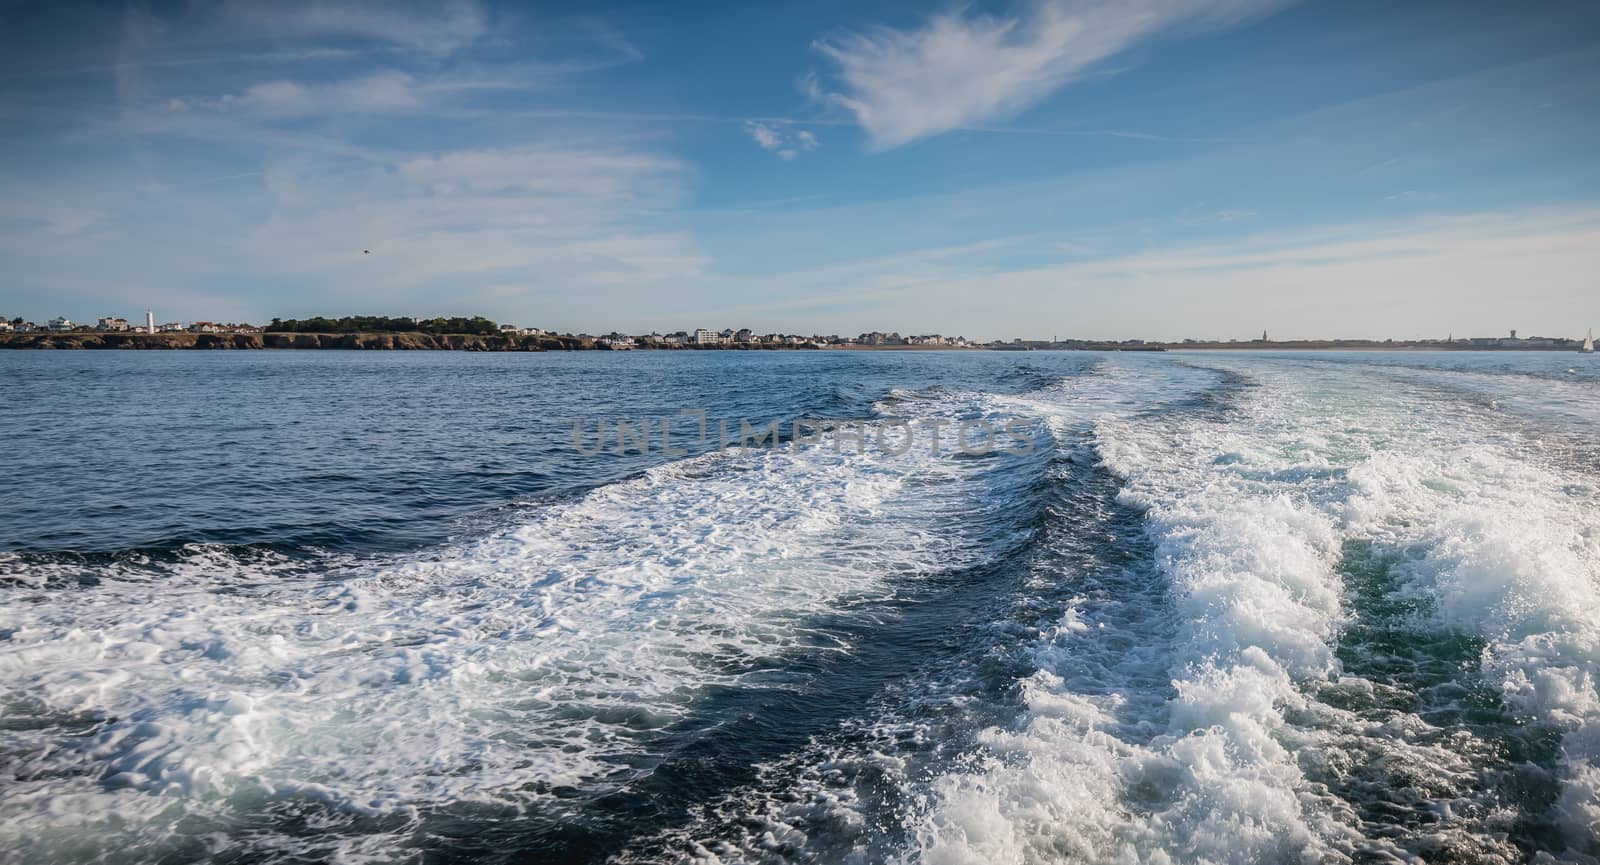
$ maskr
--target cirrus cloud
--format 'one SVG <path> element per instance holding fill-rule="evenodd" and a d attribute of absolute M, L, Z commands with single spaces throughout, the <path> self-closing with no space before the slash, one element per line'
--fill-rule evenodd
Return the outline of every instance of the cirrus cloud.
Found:
<path fill-rule="evenodd" d="M 744 123 L 745 131 L 757 145 L 785 160 L 792 160 L 801 153 L 813 151 L 820 145 L 815 133 L 804 129 L 791 129 L 791 124 L 786 121 L 769 121 L 749 120 Z"/>
<path fill-rule="evenodd" d="M 873 150 L 885 150 L 972 124 L 1014 116 L 1081 76 L 1090 66 L 1127 49 L 1136 42 L 1182 24 L 1217 27 L 1232 25 L 1282 7 L 1289 0 L 1132 0 L 1116 4 L 1086 0 L 1038 0 L 1014 16 L 1000 17 L 953 12 L 936 15 L 919 28 L 905 30 L 883 27 L 819 40 L 812 46 L 836 67 L 837 92 L 811 81 L 812 96 L 847 110 L 868 133 Z"/>

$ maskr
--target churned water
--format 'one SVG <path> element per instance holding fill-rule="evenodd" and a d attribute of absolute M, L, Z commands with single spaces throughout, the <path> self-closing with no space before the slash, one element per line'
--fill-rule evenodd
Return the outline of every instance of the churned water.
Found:
<path fill-rule="evenodd" d="M 7 397 L 0 411 L 0 859 L 18 862 L 376 862 L 1029 863 L 1594 862 L 1600 847 L 1600 362 L 1569 353 L 891 353 L 801 351 L 507 355 L 336 352 L 0 353 Z M 776 420 L 779 434 L 756 447 L 734 444 Z"/>

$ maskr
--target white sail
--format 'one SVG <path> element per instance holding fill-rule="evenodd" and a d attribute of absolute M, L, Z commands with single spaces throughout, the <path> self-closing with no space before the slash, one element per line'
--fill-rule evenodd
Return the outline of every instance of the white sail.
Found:
<path fill-rule="evenodd" d="M 1587 333 L 1587 335 L 1582 347 L 1582 351 L 1590 353 L 1594 352 L 1594 343 L 1592 329 Z"/>

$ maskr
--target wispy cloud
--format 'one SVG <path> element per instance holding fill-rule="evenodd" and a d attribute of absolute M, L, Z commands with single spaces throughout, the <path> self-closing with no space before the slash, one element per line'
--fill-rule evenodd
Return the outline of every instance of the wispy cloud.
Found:
<path fill-rule="evenodd" d="M 957 12 L 935 15 L 919 28 L 902 30 L 885 27 L 818 40 L 813 46 L 835 66 L 836 91 L 813 79 L 809 85 L 814 96 L 849 111 L 868 133 L 873 149 L 889 149 L 947 131 L 1014 116 L 1082 75 L 1089 66 L 1119 53 L 1140 40 L 1178 25 L 1227 26 L 1281 7 L 1286 0 L 1133 0 L 1121 3 L 1103 3 L 1090 0 L 1036 0 L 1017 14 L 1005 17 Z"/>
<path fill-rule="evenodd" d="M 488 19 L 480 4 L 467 0 L 410 6 L 361 0 L 288 0 L 266 4 L 240 0 L 230 0 L 219 7 L 221 24 L 230 29 L 253 37 L 306 38 L 336 37 L 364 39 L 441 56 L 449 54 L 488 33 Z"/>
<path fill-rule="evenodd" d="M 335 3 L 328 0 L 286 0 L 269 4 L 226 0 L 217 4 L 197 4 L 173 14 L 160 14 L 131 6 L 121 12 L 120 34 L 112 63 L 65 67 L 50 74 L 72 74 L 109 69 L 114 73 L 119 100 L 125 105 L 141 102 L 151 89 L 144 72 L 198 65 L 246 66 L 259 63 L 312 63 L 344 60 L 373 47 L 401 54 L 420 54 L 435 62 L 484 37 L 488 32 L 487 15 L 474 0 L 456 0 L 435 5 L 382 3 L 359 0 Z"/>
<path fill-rule="evenodd" d="M 428 195 L 441 202 L 469 193 L 512 194 L 531 197 L 529 203 L 557 203 L 561 212 L 587 211 L 597 206 L 614 207 L 620 212 L 649 210 L 675 200 L 683 178 L 691 172 L 685 162 L 648 152 L 607 148 L 594 145 L 547 145 L 518 148 L 459 151 L 410 159 L 396 166 L 396 173 L 414 193 Z"/>
<path fill-rule="evenodd" d="M 10 75 L 0 79 L 5 82 L 44 78 L 99 74 L 107 72 L 123 72 L 138 69 L 169 69 L 200 66 L 213 66 L 220 67 L 277 64 L 293 65 L 311 62 L 345 60 L 356 56 L 360 53 L 352 49 L 320 48 L 301 51 L 264 51 L 252 52 L 240 51 L 229 53 L 123 61 L 115 63 L 57 67 L 41 66 L 30 68 L 24 73 Z"/>
<path fill-rule="evenodd" d="M 804 152 L 814 151 L 820 145 L 817 136 L 809 130 L 792 128 L 790 123 L 777 121 L 747 120 L 743 123 L 745 131 L 757 145 L 785 160 L 791 160 Z"/>
<path fill-rule="evenodd" d="M 505 23 L 523 12 L 502 4 L 491 14 L 476 2 L 382 3 L 291 0 L 269 5 L 211 0 L 182 6 L 100 13 L 99 41 L 57 61 L 61 76 L 40 81 L 27 104 L 31 142 L 73 151 L 53 172 L 0 171 L 0 255 L 33 295 L 113 308 L 148 304 L 217 316 L 292 315 L 321 309 L 401 308 L 425 312 L 539 307 L 553 321 L 564 305 L 615 297 L 624 290 L 646 291 L 660 279 L 692 280 L 705 266 L 693 239 L 660 215 L 683 202 L 695 172 L 689 163 L 659 150 L 644 124 L 569 118 L 556 125 L 493 115 L 492 108 L 509 102 L 487 90 L 580 90 L 586 73 L 638 61 L 642 53 L 603 21 L 580 16 Z M 37 115 L 57 93 L 74 94 L 47 135 Z M 98 81 L 66 81 L 67 74 L 110 71 L 117 88 L 107 95 Z M 258 288 L 247 298 L 236 287 L 247 283 Z"/>
<path fill-rule="evenodd" d="M 692 280 L 706 267 L 692 241 L 681 232 L 648 228 L 649 216 L 680 201 L 692 169 L 681 161 L 655 153 L 596 141 L 442 152 L 355 174 L 308 172 L 290 163 L 267 173 L 271 216 L 250 234 L 248 253 L 259 272 L 272 272 L 314 285 L 338 286 L 341 301 L 348 304 L 398 303 L 416 309 L 441 290 L 455 294 L 457 303 L 549 308 L 579 302 L 591 303 L 611 291 L 644 291 L 663 280 Z M 479 291 L 494 292 L 519 285 L 520 300 L 476 296 Z"/>
<path fill-rule="evenodd" d="M 1230 208 L 1215 210 L 1209 210 L 1185 213 L 1176 219 L 1179 224 L 1192 226 L 1229 224 L 1257 217 L 1257 212 L 1253 210 Z"/>
<path fill-rule="evenodd" d="M 749 120 L 745 125 L 745 130 L 758 145 L 767 150 L 777 150 L 781 145 L 781 139 L 776 129 L 767 124 Z"/>
<path fill-rule="evenodd" d="M 681 230 L 654 225 L 653 216 L 682 202 L 692 167 L 670 156 L 605 140 L 574 140 L 468 150 L 448 150 L 356 167 L 292 157 L 272 160 L 245 197 L 218 199 L 197 184 L 142 185 L 126 181 L 114 190 L 52 184 L 51 195 L 64 203 L 47 211 L 36 206 L 0 207 L 0 250 L 19 277 L 61 288 L 71 284 L 113 306 L 187 304 L 244 316 L 385 308 L 443 312 L 450 308 L 540 308 L 550 319 L 575 317 L 560 310 L 581 303 L 591 317 L 598 302 L 620 307 L 619 292 L 645 293 L 666 279 L 679 287 L 701 277 L 707 264 L 691 238 Z M 241 277 L 278 287 L 269 298 L 200 297 L 194 293 Z M 40 187 L 18 182 L 5 189 L 15 202 L 41 199 Z M 492 287 L 521 286 L 516 299 L 478 296 Z M 101 256 L 72 255 L 73 246 L 92 241 Z"/>
<path fill-rule="evenodd" d="M 1284 338 L 1444 336 L 1447 332 L 1489 334 L 1513 325 L 1546 335 L 1581 335 L 1553 311 L 1590 309 L 1590 276 L 1600 264 L 1600 209 L 1581 207 L 1425 217 L 1291 232 L 1264 232 L 1217 244 L 1157 247 L 1127 254 L 1062 249 L 1068 261 L 1031 268 L 996 267 L 982 254 L 995 244 L 1012 250 L 1029 245 L 1059 246 L 1045 237 L 1001 238 L 991 242 L 929 249 L 769 277 L 758 291 L 731 295 L 723 309 L 748 321 L 779 314 L 825 333 L 858 321 L 891 317 L 910 331 L 963 331 L 969 336 L 1012 336 L 1018 334 L 1017 308 L 1029 310 L 1027 322 L 1054 322 L 1050 329 L 1084 338 L 1243 338 L 1266 327 Z M 1539 312 L 1506 286 L 1533 283 L 1554 303 Z"/>
<path fill-rule="evenodd" d="M 427 107 L 441 97 L 473 90 L 505 90 L 527 87 L 525 83 L 505 80 L 419 81 L 410 74 L 390 70 L 342 81 L 308 83 L 290 80 L 276 80 L 252 84 L 240 93 L 226 93 L 217 99 L 192 103 L 181 99 L 169 99 L 166 108 L 175 111 L 186 111 L 197 108 L 220 111 L 257 113 L 266 116 L 296 116 L 383 113 L 416 110 Z"/>
<path fill-rule="evenodd" d="M 284 80 L 253 84 L 241 95 L 225 94 L 217 103 L 220 108 L 251 110 L 273 115 L 301 115 L 355 112 L 377 112 L 416 108 L 422 103 L 415 80 L 409 75 L 398 72 L 384 72 L 349 81 L 324 84 L 305 84 Z"/>

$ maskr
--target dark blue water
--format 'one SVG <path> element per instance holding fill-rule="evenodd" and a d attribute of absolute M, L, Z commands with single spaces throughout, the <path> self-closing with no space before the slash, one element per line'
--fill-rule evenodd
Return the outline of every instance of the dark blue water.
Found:
<path fill-rule="evenodd" d="M 1600 852 L 1589 814 L 1599 814 L 1600 646 L 1600 363 L 1559 354 L 801 352 L 500 354 L 284 352 L 2 352 L 0 579 L 0 860 L 25 862 L 1026 862 L 1581 861 Z M 922 430 L 906 450 L 849 443 L 850 421 Z M 723 448 L 719 423 L 782 427 L 771 446 Z M 956 447 L 961 423 L 1017 432 L 1017 449 Z M 649 449 L 617 449 L 616 424 L 650 421 Z M 795 419 L 823 420 L 812 442 L 792 438 Z M 661 419 L 672 418 L 674 454 L 662 450 Z"/>
<path fill-rule="evenodd" d="M 187 543 L 254 544 L 346 550 L 395 550 L 438 542 L 467 527 L 482 512 L 521 498 L 562 495 L 619 479 L 665 459 L 663 454 L 615 453 L 615 440 L 598 455 L 578 455 L 573 445 L 573 423 L 585 423 L 587 449 L 601 420 L 677 417 L 681 410 L 702 409 L 712 418 L 761 426 L 773 420 L 862 417 L 891 388 L 945 387 L 1006 392 L 1026 389 L 1041 376 L 1083 368 L 1084 356 L 1052 355 L 1020 366 L 996 355 L 778 352 L 756 353 L 614 353 L 470 356 L 453 353 L 277 352 L 256 354 L 196 353 L 127 354 L 7 352 L 0 356 L 0 373 L 10 393 L 0 426 L 8 445 L 0 463 L 12 493 L 0 505 L 0 549 L 79 552 L 175 548 Z M 702 451 L 715 442 L 683 437 L 672 445 Z M 694 419 L 677 420 L 686 433 Z"/>

